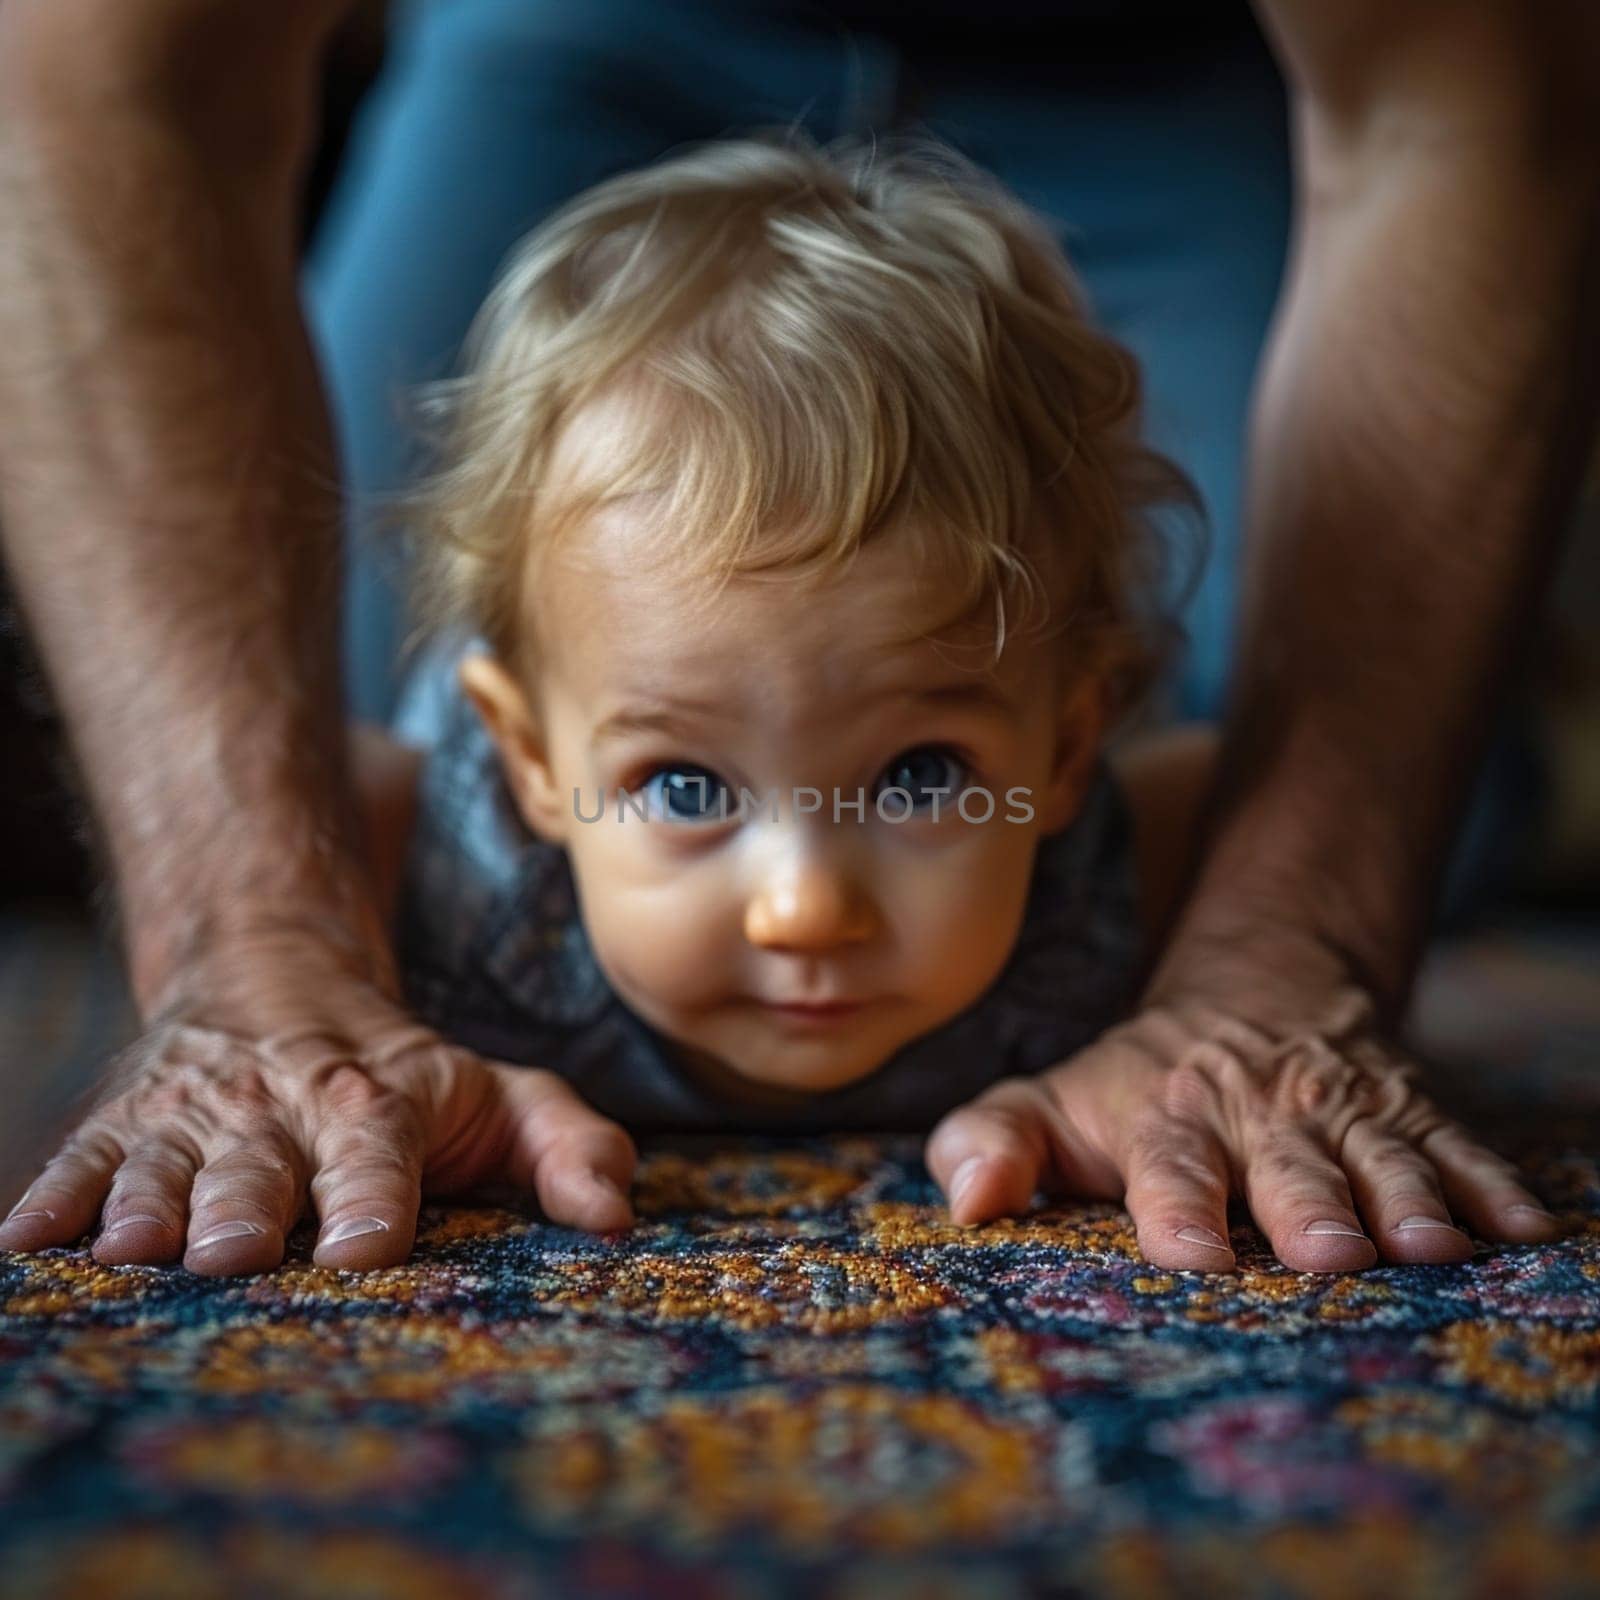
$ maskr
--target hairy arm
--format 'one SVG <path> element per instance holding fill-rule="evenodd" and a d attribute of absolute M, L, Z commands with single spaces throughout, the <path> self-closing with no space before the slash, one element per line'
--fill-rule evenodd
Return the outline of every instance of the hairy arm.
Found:
<path fill-rule="evenodd" d="M 1600 38 L 1582 0 L 1529 7 L 1495 0 L 1364 0 L 1327 7 L 1317 0 L 1260 0 L 1293 90 L 1299 213 L 1289 275 L 1258 386 L 1249 456 L 1249 551 L 1240 657 L 1203 868 L 1152 992 L 1165 997 L 1267 973 L 1287 953 L 1365 989 L 1391 1024 L 1403 1008 L 1453 829 L 1504 679 L 1538 595 L 1593 427 L 1597 135 L 1590 102 Z"/>
<path fill-rule="evenodd" d="M 294 251 L 298 183 L 314 130 L 314 69 L 344 0 L 295 0 L 262 8 L 194 0 L 5 0 L 0 15 L 0 417 L 0 511 L 7 561 L 60 705 L 116 882 L 123 935 L 140 1012 L 149 1016 L 195 949 L 244 923 L 298 922 L 387 983 L 389 958 L 351 820 L 337 656 L 338 490 L 327 412 L 298 303 Z"/>
<path fill-rule="evenodd" d="M 928 1162 L 961 1222 L 1021 1208 L 1042 1179 L 1086 1195 L 1126 1199 L 1145 1258 L 1165 1268 L 1223 1270 L 1235 1264 L 1227 1201 L 1239 1193 L 1280 1259 L 1295 1270 L 1347 1271 L 1385 1261 L 1442 1263 L 1470 1258 L 1472 1239 L 1549 1240 L 1560 1228 L 1512 1163 L 1434 1105 L 1392 1033 L 1405 1004 L 1448 845 L 1503 682 L 1550 564 L 1595 417 L 1593 305 L 1599 140 L 1590 109 L 1600 14 L 1585 0 L 1258 0 L 1293 87 L 1299 211 L 1291 265 L 1256 395 L 1249 456 L 1248 564 L 1237 674 L 1193 880 L 1138 1014 L 1037 1078 L 1004 1080 L 946 1118 L 929 1138 Z"/>
<path fill-rule="evenodd" d="M 633 1143 L 550 1072 L 480 1059 L 421 1024 L 405 1007 L 372 864 L 363 851 L 340 693 L 338 486 L 327 410 L 296 294 L 296 193 L 312 130 L 314 65 L 345 0 L 0 0 L 0 509 L 9 566 L 66 720 L 114 875 L 142 1034 L 111 1062 L 84 1114 L 0 1226 L 0 1249 L 41 1249 L 75 1241 L 99 1219 L 99 1262 L 172 1262 L 212 1275 L 270 1270 L 308 1204 L 319 1216 L 318 1264 L 357 1269 L 394 1265 L 411 1251 L 422 1194 L 507 1182 L 536 1191 L 552 1218 L 601 1229 L 626 1225 Z"/>

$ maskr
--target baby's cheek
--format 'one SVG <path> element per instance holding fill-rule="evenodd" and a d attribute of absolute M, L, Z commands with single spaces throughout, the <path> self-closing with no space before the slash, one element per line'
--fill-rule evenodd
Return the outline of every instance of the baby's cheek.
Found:
<path fill-rule="evenodd" d="M 617 893 L 607 897 L 603 906 L 586 919 L 597 960 L 623 998 L 649 998 L 655 1007 L 687 1010 L 708 1003 L 728 989 L 729 963 L 718 947 L 717 926 L 699 915 L 693 895 L 654 886 L 651 890 Z"/>
<path fill-rule="evenodd" d="M 949 998 L 952 1013 L 978 997 L 1004 966 L 1020 932 L 1028 890 L 1031 853 L 1014 848 L 1010 841 L 994 840 L 990 849 L 975 853 L 977 859 L 927 864 L 920 872 L 915 865 L 898 875 L 896 919 L 906 951 L 928 985 Z"/>

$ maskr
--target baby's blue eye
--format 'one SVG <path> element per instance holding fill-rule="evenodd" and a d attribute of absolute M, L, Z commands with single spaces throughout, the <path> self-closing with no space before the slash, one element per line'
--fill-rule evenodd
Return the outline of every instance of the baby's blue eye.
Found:
<path fill-rule="evenodd" d="M 954 805 L 954 796 L 962 789 L 967 772 L 966 762 L 942 747 L 929 745 L 915 747 L 894 758 L 885 768 L 877 793 L 889 788 L 899 788 L 910 794 L 914 809 L 921 809 L 938 799 L 946 806 Z M 924 791 L 935 788 L 946 789 L 948 794 L 936 797 Z"/>
<path fill-rule="evenodd" d="M 707 768 L 687 764 L 659 767 L 646 781 L 644 791 L 649 817 L 670 821 L 695 823 L 720 820 L 735 813 L 731 794 L 723 780 Z"/>

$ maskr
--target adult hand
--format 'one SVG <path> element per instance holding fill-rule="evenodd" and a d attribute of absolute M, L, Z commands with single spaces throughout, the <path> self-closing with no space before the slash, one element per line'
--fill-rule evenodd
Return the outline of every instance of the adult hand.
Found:
<path fill-rule="evenodd" d="M 1342 985 L 1267 1025 L 1195 996 L 1154 1003 L 1074 1057 L 1036 1076 L 1005 1079 L 943 1119 L 928 1138 L 927 1164 L 949 1199 L 952 1220 L 965 1225 L 1024 1211 L 1041 1184 L 1087 1198 L 1126 1200 L 1144 1258 L 1161 1268 L 1224 1271 L 1235 1266 L 1226 1217 L 1230 1193 L 1239 1193 L 1284 1266 L 1301 1271 L 1347 1271 L 1387 1262 L 1446 1263 L 1468 1259 L 1474 1247 L 1453 1216 L 1483 1238 L 1531 1243 L 1556 1237 L 1560 1226 L 1520 1182 L 1515 1165 L 1483 1146 L 1417 1089 L 1418 1067 L 1376 1030 L 1374 1007 L 1358 987 Z"/>
<path fill-rule="evenodd" d="M 277 1266 L 309 1193 L 323 1226 L 313 1260 L 320 1266 L 364 1270 L 398 1264 L 411 1253 L 422 1194 L 450 1194 L 502 1182 L 534 1191 L 550 1220 L 596 1232 L 626 1227 L 633 1218 L 626 1192 L 637 1157 L 628 1133 L 587 1106 L 552 1072 L 483 1060 L 417 1023 L 348 955 L 303 931 L 277 929 L 234 939 L 194 963 L 139 1039 L 115 1057 L 84 1116 L 0 1228 L 0 1248 L 30 1250 L 74 1242 L 103 1217 L 91 1254 L 105 1264 L 182 1262 L 205 1276 L 260 1272 Z"/>

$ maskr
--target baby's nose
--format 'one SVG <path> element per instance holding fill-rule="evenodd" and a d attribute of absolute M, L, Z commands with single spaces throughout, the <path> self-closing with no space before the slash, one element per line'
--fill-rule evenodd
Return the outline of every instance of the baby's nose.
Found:
<path fill-rule="evenodd" d="M 751 897 L 746 907 L 745 935 L 755 946 L 778 949 L 818 949 L 870 939 L 878 929 L 879 919 L 872 899 L 852 876 L 824 863 L 808 862 L 773 872 Z"/>

